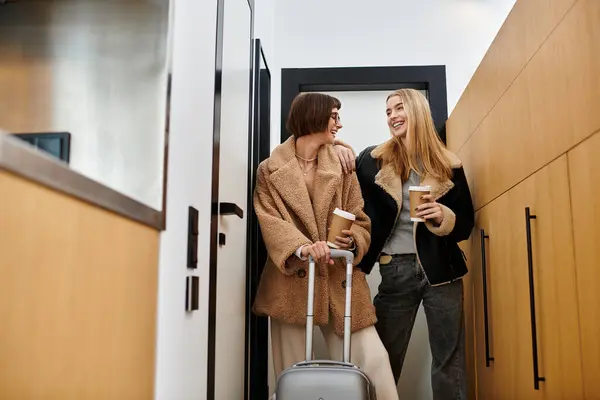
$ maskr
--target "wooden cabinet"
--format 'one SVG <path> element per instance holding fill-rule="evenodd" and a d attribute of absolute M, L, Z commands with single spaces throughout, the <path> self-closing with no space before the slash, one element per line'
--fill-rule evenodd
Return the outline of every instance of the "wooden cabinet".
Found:
<path fill-rule="evenodd" d="M 473 309 L 473 292 L 472 275 L 468 273 L 463 279 L 464 299 L 464 303 L 465 345 L 465 351 L 467 374 L 470 378 L 467 383 L 467 398 L 472 399 L 476 398 L 476 364 L 475 341 L 474 318 L 473 313 L 469 311 Z M 460 246 L 462 250 L 465 254 L 471 254 L 471 241 L 464 241 Z M 472 267 L 472 263 L 470 259 L 467 259 L 467 266 L 470 270 Z"/>
<path fill-rule="evenodd" d="M 512 237 L 507 218 L 510 214 L 509 209 L 510 203 L 508 197 L 502 197 L 477 212 L 476 231 L 472 239 L 472 257 L 475 264 L 471 270 L 473 277 L 474 307 L 473 311 L 475 323 L 476 338 L 477 388 L 479 399 L 500 399 L 515 398 L 515 380 L 512 375 L 513 363 L 518 350 L 513 339 L 518 335 L 514 321 L 518 309 L 513 277 L 514 271 L 506 266 L 512 265 L 510 248 Z"/>
<path fill-rule="evenodd" d="M 514 255 L 512 268 L 514 272 L 516 301 L 519 305 L 518 316 L 516 323 L 519 335 L 517 339 L 519 351 L 515 371 L 518 393 L 516 398 L 530 399 L 539 398 L 582 399 L 581 349 L 579 339 L 579 323 L 577 313 L 577 285 L 573 247 L 571 211 L 567 157 L 563 155 L 508 192 L 511 204 L 511 216 L 514 212 L 513 243 L 511 250 Z M 534 390 L 533 368 L 536 360 L 538 364 L 538 375 L 546 380 L 539 382 L 539 390 Z M 528 250 L 527 224 L 530 228 L 531 254 Z M 528 221 L 525 210 L 528 206 L 532 216 Z M 536 318 L 532 321 L 531 308 L 533 304 Z M 532 326 L 537 329 L 535 340 L 532 336 Z M 532 343 L 537 343 L 537 351 L 534 355 Z M 533 292 L 530 285 L 531 273 L 533 278 Z M 527 266 L 531 256 L 531 269 Z"/>
<path fill-rule="evenodd" d="M 479 399 L 582 399 L 583 392 L 578 312 L 577 279 L 573 246 L 568 166 L 566 156 L 562 156 L 478 211 L 475 230 L 471 240 L 473 308 L 475 330 L 477 391 Z M 486 365 L 486 313 L 487 311 L 488 351 L 493 360 Z M 538 366 L 538 389 L 534 383 L 534 355 Z M 532 327 L 536 328 L 535 342 L 538 350 L 534 353 Z M 486 287 L 484 291 L 483 265 L 486 265 Z M 530 253 L 528 249 L 528 224 L 530 233 Z M 526 208 L 533 217 L 526 219 Z M 485 232 L 486 238 L 481 240 L 481 229 Z M 532 305 L 536 321 L 532 321 Z M 531 272 L 533 292 L 530 283 Z"/>
<path fill-rule="evenodd" d="M 59 399 L 64 400 L 119 399 L 154 400 L 156 342 L 156 313 L 160 232 L 144 225 L 4 171 L 0 173 L 0 400 L 30 399 Z"/>
<path fill-rule="evenodd" d="M 447 141 L 463 161 L 476 210 L 476 225 L 469 243 L 463 246 L 469 259 L 470 281 L 465 293 L 470 296 L 466 309 L 469 376 L 480 400 L 496 399 L 503 400 L 525 399 L 600 400 L 600 112 L 600 81 L 597 73 L 600 62 L 596 49 L 600 36 L 600 1 L 539 1 L 519 0 L 516 4 L 447 123 Z M 491 72 L 501 64 L 495 55 L 508 53 L 529 54 L 527 64 L 509 81 Z M 529 26 L 539 25 L 537 43 L 511 39 L 532 36 L 505 34 L 519 31 L 522 22 Z M 565 105 L 558 113 L 548 107 L 549 101 L 557 92 Z M 489 87 L 498 88 L 500 97 L 490 104 Z M 493 360 L 486 362 L 486 349 Z M 487 238 L 481 240 L 481 228 Z M 523 53 L 524 46 L 532 50 Z"/>
<path fill-rule="evenodd" d="M 573 233 L 577 278 L 579 317 L 581 333 L 582 363 L 584 391 L 585 398 L 591 400 L 600 399 L 600 245 L 600 185 L 599 181 L 600 161 L 600 133 L 597 133 L 568 153 L 569 176 L 573 222 Z"/>
<path fill-rule="evenodd" d="M 472 295 L 471 309 L 467 311 L 468 319 L 472 320 L 473 328 L 473 341 L 467 344 L 473 346 L 473 356 L 474 372 L 469 372 L 469 376 L 476 381 L 476 398 L 485 399 L 487 394 L 494 393 L 493 386 L 493 380 L 495 368 L 493 361 L 493 352 L 492 345 L 493 335 L 490 331 L 492 323 L 490 309 L 490 291 L 487 286 L 489 271 L 489 266 L 487 254 L 487 237 L 489 237 L 489 208 L 485 208 L 476 213 L 475 229 L 470 240 L 469 252 L 465 251 L 469 256 L 469 264 L 470 288 Z M 485 264 L 482 252 L 482 245 L 486 247 Z M 467 352 L 468 356 L 472 354 Z"/>

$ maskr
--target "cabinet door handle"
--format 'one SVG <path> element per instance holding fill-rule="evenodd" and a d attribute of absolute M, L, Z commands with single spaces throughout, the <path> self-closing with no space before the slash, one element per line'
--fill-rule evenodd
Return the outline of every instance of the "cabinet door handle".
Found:
<path fill-rule="evenodd" d="M 486 256 L 485 239 L 489 239 L 489 236 L 485 234 L 485 230 L 481 228 L 480 232 L 481 246 L 481 266 L 482 270 L 483 292 L 484 323 L 485 356 L 486 363 L 486 367 L 490 367 L 490 362 L 495 360 L 490 356 L 489 335 L 488 301 L 487 294 L 487 267 Z"/>
<path fill-rule="evenodd" d="M 234 203 L 221 202 L 219 208 L 219 214 L 222 215 L 237 215 L 240 219 L 244 219 L 243 218 L 244 213 L 242 209 Z"/>
<path fill-rule="evenodd" d="M 530 208 L 526 206 L 525 211 L 527 244 L 529 280 L 530 304 L 531 324 L 532 340 L 533 362 L 534 388 L 535 390 L 539 390 L 539 382 L 545 381 L 545 378 L 539 376 L 538 354 L 536 318 L 535 309 L 535 293 L 534 288 L 533 265 L 531 229 L 531 220 L 536 219 L 536 215 L 531 214 Z"/>

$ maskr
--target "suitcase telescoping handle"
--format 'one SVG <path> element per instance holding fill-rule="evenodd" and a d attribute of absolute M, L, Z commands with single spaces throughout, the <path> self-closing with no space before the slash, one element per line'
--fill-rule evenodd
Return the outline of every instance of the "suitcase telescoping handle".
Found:
<path fill-rule="evenodd" d="M 343 356 L 343 361 L 350 364 L 351 332 L 351 304 L 353 264 L 354 256 L 352 252 L 344 250 L 333 250 L 332 248 L 330 257 L 333 259 L 338 258 L 344 258 L 346 262 L 346 285 L 345 300 L 344 323 Z M 314 311 L 315 275 L 315 263 L 312 257 L 309 255 L 308 288 L 307 315 L 306 332 L 306 343 L 305 347 L 306 351 L 306 361 L 312 360 L 313 345 Z"/>

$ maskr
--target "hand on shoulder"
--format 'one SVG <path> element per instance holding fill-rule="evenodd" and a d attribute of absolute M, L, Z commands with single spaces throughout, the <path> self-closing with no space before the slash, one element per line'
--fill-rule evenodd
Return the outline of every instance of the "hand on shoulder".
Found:
<path fill-rule="evenodd" d="M 335 152 L 339 159 L 343 169 L 344 174 L 350 174 L 356 170 L 356 157 L 354 152 L 352 148 L 348 145 L 341 141 L 336 140 L 334 147 Z"/>

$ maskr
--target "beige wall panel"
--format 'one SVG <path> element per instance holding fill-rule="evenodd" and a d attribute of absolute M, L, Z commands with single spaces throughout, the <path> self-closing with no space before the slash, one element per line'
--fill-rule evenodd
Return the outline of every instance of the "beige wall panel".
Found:
<path fill-rule="evenodd" d="M 579 310 L 582 350 L 582 364 L 585 398 L 590 399 L 600 398 L 600 339 L 600 292 L 597 287 L 600 280 L 600 248 L 599 244 L 600 232 L 600 187 L 598 181 L 600 166 L 600 132 L 568 153 L 569 176 L 570 180 L 575 259 L 578 286 Z"/>
<path fill-rule="evenodd" d="M 600 54 L 597 50 L 600 42 L 600 2 L 593 0 L 580 0 L 549 38 L 471 138 L 471 157 L 475 160 L 472 173 L 477 186 L 475 198 L 476 208 L 480 208 L 600 129 L 600 115 L 597 111 L 600 101 Z"/>
<path fill-rule="evenodd" d="M 159 233 L 153 229 L 0 171 L 0 327 L 0 399 L 153 399 L 154 375 L 157 275 Z"/>

